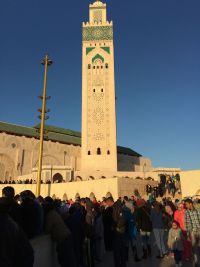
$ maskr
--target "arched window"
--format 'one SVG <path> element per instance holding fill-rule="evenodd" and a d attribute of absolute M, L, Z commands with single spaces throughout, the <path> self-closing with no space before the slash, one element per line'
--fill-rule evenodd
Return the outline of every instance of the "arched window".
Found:
<path fill-rule="evenodd" d="M 95 66 L 93 66 L 93 69 L 95 69 Z"/>
<path fill-rule="evenodd" d="M 91 69 L 91 64 L 88 64 L 88 69 Z"/>
<path fill-rule="evenodd" d="M 99 148 L 97 148 L 97 155 L 101 155 L 101 149 Z"/>
<path fill-rule="evenodd" d="M 88 151 L 88 155 L 91 155 L 91 151 Z"/>
<path fill-rule="evenodd" d="M 103 88 L 102 87 L 101 92 L 103 92 Z"/>
<path fill-rule="evenodd" d="M 93 92 L 95 92 L 95 89 L 93 89 Z"/>
<path fill-rule="evenodd" d="M 106 69 L 108 69 L 108 63 L 106 63 L 105 66 Z"/>
<path fill-rule="evenodd" d="M 89 196 L 90 200 L 93 201 L 96 199 L 95 195 L 92 191 Z"/>
<path fill-rule="evenodd" d="M 78 193 L 77 192 L 75 196 L 75 200 L 81 199 L 80 198 L 80 194 Z"/>
<path fill-rule="evenodd" d="M 14 143 L 12 143 L 11 146 L 12 148 L 16 148 L 16 144 Z"/>
<path fill-rule="evenodd" d="M 109 151 L 108 149 L 107 154 L 110 155 L 110 150 Z"/>

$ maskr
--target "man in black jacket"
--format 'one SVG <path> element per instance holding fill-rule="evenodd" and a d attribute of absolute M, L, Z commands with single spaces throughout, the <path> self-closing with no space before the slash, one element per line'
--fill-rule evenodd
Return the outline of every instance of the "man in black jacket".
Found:
<path fill-rule="evenodd" d="M 143 199 L 142 198 L 139 202 L 138 200 L 137 207 L 138 207 L 136 211 L 136 223 L 142 239 L 143 254 L 143 258 L 145 259 L 149 256 L 151 256 L 151 242 L 150 238 L 152 230 L 152 225 L 150 217 L 150 209 L 147 205 Z"/>
<path fill-rule="evenodd" d="M 0 230 L 1 228 L 0 235 L 0 267 L 33 267 L 34 259 L 33 250 L 27 238 L 24 233 L 20 228 L 11 218 L 8 214 L 10 206 L 10 202 L 8 198 L 2 197 L 0 200 Z"/>
<path fill-rule="evenodd" d="M 3 188 L 2 192 L 2 196 L 8 198 L 10 202 L 9 215 L 21 228 L 22 225 L 22 212 L 21 207 L 14 199 L 15 195 L 15 191 L 13 187 L 9 186 L 7 186 Z"/>
<path fill-rule="evenodd" d="M 124 213 L 122 204 L 120 199 L 119 199 L 114 203 L 113 207 L 113 211 L 112 216 L 114 224 L 114 245 L 113 249 L 114 259 L 114 266 L 117 267 L 126 267 L 127 265 L 127 249 L 126 245 L 127 237 L 126 238 L 127 222 Z"/>

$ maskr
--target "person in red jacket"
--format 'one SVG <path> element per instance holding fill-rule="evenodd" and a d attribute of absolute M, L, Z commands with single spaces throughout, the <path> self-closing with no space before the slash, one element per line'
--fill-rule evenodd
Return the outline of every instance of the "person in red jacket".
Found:
<path fill-rule="evenodd" d="M 185 211 L 186 211 L 183 203 L 181 201 L 178 205 L 178 210 L 175 211 L 174 216 L 174 220 L 179 223 L 180 228 L 182 231 L 184 238 L 185 236 L 183 244 L 184 248 L 183 253 L 183 257 L 185 260 L 189 260 L 191 257 L 192 250 L 191 247 L 191 242 L 187 239 L 187 235 L 185 227 Z"/>

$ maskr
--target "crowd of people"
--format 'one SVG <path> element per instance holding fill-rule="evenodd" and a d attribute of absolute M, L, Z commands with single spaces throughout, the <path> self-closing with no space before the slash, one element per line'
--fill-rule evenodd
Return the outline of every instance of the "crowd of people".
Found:
<path fill-rule="evenodd" d="M 0 180 L 0 184 L 6 184 L 4 185 L 13 184 L 35 184 L 37 183 L 36 180 L 32 179 L 27 179 L 23 180 L 19 179 L 20 180 L 11 180 L 7 181 L 9 180 L 3 180 L 5 181 Z M 41 181 L 42 185 L 43 183 L 46 184 L 51 184 L 51 180 L 47 179 L 49 180 L 46 180 L 45 183 L 42 179 Z"/>
<path fill-rule="evenodd" d="M 3 188 L 0 200 L 0 267 L 32 267 L 34 260 L 34 252 L 29 240 L 43 234 L 49 234 L 56 244 L 56 248 L 58 261 L 61 267 L 94 267 L 97 263 L 102 261 L 106 251 L 112 252 L 114 267 L 126 267 L 130 257 L 134 257 L 135 262 L 145 260 L 151 257 L 156 257 L 160 259 L 173 256 L 176 266 L 181 266 L 182 261 L 189 261 L 194 260 L 195 266 L 200 266 L 199 242 L 200 240 L 200 211 L 197 204 L 190 199 L 172 202 L 170 198 L 163 198 L 160 203 L 154 198 L 147 201 L 141 198 L 133 197 L 129 198 L 126 196 L 115 201 L 111 196 L 98 201 L 94 196 L 90 198 L 78 198 L 74 201 L 54 199 L 49 196 L 45 198 L 41 197 L 36 198 L 32 192 L 27 190 L 16 196 L 13 187 L 9 186 Z M 158 249 L 158 254 L 153 256 L 152 245 L 152 237 L 155 241 Z M 142 250 L 138 248 L 141 243 Z"/>
<path fill-rule="evenodd" d="M 181 192 L 181 187 L 180 178 L 179 174 L 178 174 L 170 176 L 171 175 L 161 175 L 160 177 L 160 181 L 157 186 L 152 187 L 149 183 L 146 187 L 146 191 L 147 195 L 151 196 L 151 195 L 155 198 L 162 197 L 167 195 L 172 197 L 174 198 L 177 192 L 180 196 Z"/>

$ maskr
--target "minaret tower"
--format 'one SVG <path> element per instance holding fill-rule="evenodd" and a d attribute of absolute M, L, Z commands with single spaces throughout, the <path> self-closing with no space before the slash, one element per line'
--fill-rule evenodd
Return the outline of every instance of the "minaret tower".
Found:
<path fill-rule="evenodd" d="M 115 87 L 114 64 L 113 30 L 113 26 L 112 22 L 107 21 L 106 8 L 106 4 L 101 1 L 96 1 L 89 6 L 89 22 L 83 23 L 82 59 L 82 156 L 81 171 L 117 171 L 117 158 L 116 135 L 116 121 L 115 98 Z"/>

